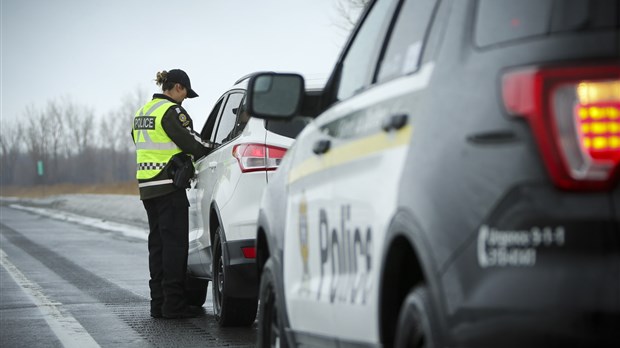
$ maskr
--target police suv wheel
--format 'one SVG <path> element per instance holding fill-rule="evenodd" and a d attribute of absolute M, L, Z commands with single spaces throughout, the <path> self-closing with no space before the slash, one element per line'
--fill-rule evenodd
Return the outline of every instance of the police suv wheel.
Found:
<path fill-rule="evenodd" d="M 208 285 L 209 281 L 205 279 L 195 278 L 188 275 L 186 282 L 186 300 L 188 305 L 195 306 L 202 306 L 205 302 L 207 294 Z"/>
<path fill-rule="evenodd" d="M 231 297 L 226 294 L 226 280 L 227 266 L 224 261 L 223 249 L 221 236 L 222 230 L 218 226 L 214 239 L 213 246 L 214 250 L 213 255 L 212 270 L 213 280 L 212 287 L 214 316 L 220 326 L 249 326 L 255 321 L 256 315 L 257 303 L 256 299 L 236 298 Z"/>
<path fill-rule="evenodd" d="M 435 319 L 430 302 L 427 286 L 419 286 L 412 290 L 403 302 L 397 324 L 395 342 L 395 348 L 432 348 L 439 347 L 436 336 L 436 326 Z"/>
<path fill-rule="evenodd" d="M 287 347 L 286 341 L 283 335 L 283 331 L 279 314 L 275 289 L 275 284 L 273 272 L 273 262 L 269 259 L 263 268 L 263 272 L 261 277 L 259 295 L 258 327 L 257 340 L 257 347 L 262 348 L 273 347 Z"/>

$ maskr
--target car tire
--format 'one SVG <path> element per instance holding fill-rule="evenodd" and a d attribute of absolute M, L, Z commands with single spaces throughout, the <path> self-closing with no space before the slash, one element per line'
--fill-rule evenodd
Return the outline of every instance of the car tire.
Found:
<path fill-rule="evenodd" d="M 207 279 L 195 278 L 196 277 L 187 276 L 186 283 L 186 301 L 188 305 L 201 307 L 205 303 L 207 294 L 208 286 L 209 281 Z"/>
<path fill-rule="evenodd" d="M 214 239 L 213 245 L 214 249 L 212 266 L 213 282 L 212 287 L 214 316 L 220 326 L 249 326 L 255 321 L 257 308 L 257 299 L 235 298 L 228 296 L 225 291 L 226 287 L 226 281 L 227 267 L 224 261 L 223 248 L 221 236 L 222 230 L 218 226 Z"/>
<path fill-rule="evenodd" d="M 259 299 L 257 343 L 257 347 L 261 348 L 274 347 L 279 347 L 283 348 L 288 346 L 285 336 L 280 315 L 275 287 L 276 286 L 273 267 L 273 263 L 270 258 L 264 265 L 260 282 Z"/>
<path fill-rule="evenodd" d="M 403 302 L 397 324 L 394 347 L 399 348 L 411 347 L 420 348 L 434 348 L 440 346 L 436 336 L 437 328 L 434 313 L 431 306 L 429 293 L 427 287 L 425 285 L 414 288 L 409 294 Z"/>

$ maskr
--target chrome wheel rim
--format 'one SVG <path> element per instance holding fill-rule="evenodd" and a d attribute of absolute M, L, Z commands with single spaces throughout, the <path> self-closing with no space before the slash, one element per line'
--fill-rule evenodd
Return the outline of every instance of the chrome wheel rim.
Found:
<path fill-rule="evenodd" d="M 224 273 L 223 256 L 220 256 L 218 271 L 218 291 L 220 295 L 221 295 L 223 291 L 224 279 Z"/>
<path fill-rule="evenodd" d="M 277 308 L 275 304 L 275 294 L 272 292 L 270 295 L 270 346 L 275 348 L 280 347 L 280 335 L 279 330 L 278 319 Z"/>

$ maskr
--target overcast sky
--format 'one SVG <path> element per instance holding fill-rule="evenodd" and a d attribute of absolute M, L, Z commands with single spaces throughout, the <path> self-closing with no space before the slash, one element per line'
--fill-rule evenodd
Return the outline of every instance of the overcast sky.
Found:
<path fill-rule="evenodd" d="M 159 91 L 153 80 L 157 71 L 181 68 L 189 74 L 193 89 L 201 96 L 183 103 L 195 122 L 195 128 L 200 129 L 217 98 L 240 77 L 253 71 L 266 70 L 299 72 L 312 79 L 327 77 L 348 35 L 336 25 L 342 22 L 336 11 L 336 0 L 178 0 L 172 1 L 150 0 L 1 0 L 2 22 L 1 62 L 2 124 L 21 119 L 28 104 L 42 110 L 49 101 L 69 98 L 77 104 L 93 108 L 96 118 L 120 107 L 123 96 L 141 89 L 149 96 Z"/>

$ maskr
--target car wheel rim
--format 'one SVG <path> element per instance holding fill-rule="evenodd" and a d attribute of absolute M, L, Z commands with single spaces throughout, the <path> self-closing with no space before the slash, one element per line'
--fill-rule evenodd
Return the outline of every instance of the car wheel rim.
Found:
<path fill-rule="evenodd" d="M 221 255 L 219 260 L 218 275 L 218 294 L 219 300 L 221 300 L 222 292 L 223 294 L 224 278 L 224 271 L 223 258 Z"/>
<path fill-rule="evenodd" d="M 414 328 L 409 334 L 409 336 L 407 340 L 407 346 L 410 347 L 422 348 L 426 347 L 425 340 L 425 334 L 423 330 L 422 331 L 422 326 L 418 323 Z"/>
<path fill-rule="evenodd" d="M 270 295 L 270 304 L 269 302 L 270 308 L 270 347 L 280 347 L 280 340 L 278 320 L 277 308 L 275 304 L 275 294 L 272 292 Z"/>
<path fill-rule="evenodd" d="M 421 335 L 412 335 L 412 336 L 409 341 L 409 347 L 417 347 L 422 348 L 426 347 L 424 337 Z"/>

